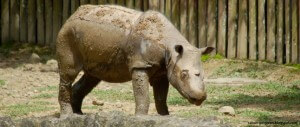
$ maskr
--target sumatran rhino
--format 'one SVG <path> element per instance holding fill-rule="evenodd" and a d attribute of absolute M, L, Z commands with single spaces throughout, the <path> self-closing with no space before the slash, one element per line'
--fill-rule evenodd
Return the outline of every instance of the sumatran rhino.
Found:
<path fill-rule="evenodd" d="M 166 102 L 169 83 L 178 90 L 180 94 L 194 104 L 199 106 L 206 98 L 206 94 L 203 79 L 204 74 L 201 63 L 200 58 L 202 54 L 210 53 L 215 48 L 209 47 L 198 49 L 190 44 L 171 23 L 163 15 L 158 12 L 153 11 L 141 12 L 119 6 L 105 5 L 96 6 L 92 5 L 84 5 L 79 8 L 65 23 L 57 36 L 56 51 L 59 69 L 60 80 L 58 101 L 59 100 L 61 116 L 67 116 L 72 113 L 82 114 L 81 108 L 83 99 L 100 81 L 105 81 L 115 83 L 125 82 L 132 80 L 134 94 L 136 106 L 135 109 L 135 114 L 147 114 L 149 106 L 149 85 L 153 86 L 155 105 L 158 113 L 162 115 L 167 115 L 169 114 Z M 75 78 L 82 69 L 84 74 L 79 81 L 72 86 Z"/>

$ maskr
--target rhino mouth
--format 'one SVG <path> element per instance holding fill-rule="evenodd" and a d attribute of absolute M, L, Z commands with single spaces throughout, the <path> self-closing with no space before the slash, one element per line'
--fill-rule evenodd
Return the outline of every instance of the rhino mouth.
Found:
<path fill-rule="evenodd" d="M 196 105 L 196 106 L 200 106 L 204 101 L 205 99 L 206 101 L 206 96 L 202 99 L 197 99 L 190 97 L 188 99 L 189 102 Z"/>

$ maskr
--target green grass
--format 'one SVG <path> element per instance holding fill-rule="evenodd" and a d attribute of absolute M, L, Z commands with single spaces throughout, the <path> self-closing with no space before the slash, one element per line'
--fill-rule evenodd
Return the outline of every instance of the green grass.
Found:
<path fill-rule="evenodd" d="M 288 64 L 285 66 L 290 66 L 296 68 L 294 69 L 300 70 L 300 64 Z"/>
<path fill-rule="evenodd" d="M 50 103 L 44 102 L 36 102 L 38 103 L 28 104 L 19 104 L 11 105 L 3 107 L 4 112 L 5 114 L 10 116 L 13 117 L 18 117 L 26 115 L 30 113 L 37 112 L 42 112 L 52 110 L 54 109 L 54 107 L 50 107 L 49 104 Z"/>
<path fill-rule="evenodd" d="M 170 105 L 178 105 L 183 106 L 190 105 L 188 101 L 186 100 L 188 99 L 183 98 L 175 88 L 171 87 L 170 86 L 167 100 L 167 103 Z"/>
<path fill-rule="evenodd" d="M 5 81 L 4 80 L 0 80 L 0 87 L 4 86 L 5 85 Z"/>
<path fill-rule="evenodd" d="M 201 61 L 205 62 L 212 59 L 224 59 L 224 57 L 222 56 L 223 55 L 217 54 L 213 56 L 209 54 L 207 55 L 205 55 L 201 56 Z"/>
<path fill-rule="evenodd" d="M 58 85 L 54 85 L 50 86 L 42 87 L 38 88 L 39 91 L 57 91 L 58 89 Z"/>
<path fill-rule="evenodd" d="M 57 97 L 57 95 L 53 93 L 41 93 L 41 94 L 34 96 L 33 95 L 33 99 L 49 99 L 50 98 Z"/>
<path fill-rule="evenodd" d="M 273 114 L 272 112 L 266 111 L 259 111 L 251 109 L 244 109 L 246 110 L 241 110 L 237 113 L 244 117 L 255 118 L 259 121 L 268 121 L 272 120 Z"/>
<path fill-rule="evenodd" d="M 91 93 L 91 94 L 96 96 L 97 98 L 98 99 L 106 101 L 114 101 L 118 100 L 129 101 L 134 101 L 134 99 L 132 91 L 128 90 L 124 91 L 124 90 L 113 89 L 105 90 L 94 89 Z"/>

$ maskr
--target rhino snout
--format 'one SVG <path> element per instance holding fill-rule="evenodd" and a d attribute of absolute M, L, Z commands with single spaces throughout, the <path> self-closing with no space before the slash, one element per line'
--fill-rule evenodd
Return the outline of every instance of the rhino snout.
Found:
<path fill-rule="evenodd" d="M 194 104 L 198 106 L 201 105 L 204 100 L 206 100 L 207 96 L 206 92 L 204 91 L 193 91 L 195 92 L 191 92 L 193 93 L 189 95 L 189 99 L 190 103 Z"/>

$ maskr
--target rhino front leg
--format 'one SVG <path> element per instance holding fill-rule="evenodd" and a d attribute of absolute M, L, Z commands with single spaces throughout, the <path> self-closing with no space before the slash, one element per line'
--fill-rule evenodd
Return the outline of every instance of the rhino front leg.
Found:
<path fill-rule="evenodd" d="M 91 92 L 91 91 L 100 81 L 99 79 L 89 75 L 90 74 L 85 73 L 80 79 L 80 80 L 75 83 L 72 88 L 72 99 L 71 106 L 72 104 L 73 113 L 82 114 L 83 114 L 81 110 L 83 100 L 86 95 Z"/>
<path fill-rule="evenodd" d="M 132 72 L 132 81 L 134 94 L 136 106 L 135 110 L 135 114 L 138 115 L 145 115 L 148 113 L 150 101 L 149 98 L 149 78 L 146 70 L 144 69 L 134 69 Z"/>
<path fill-rule="evenodd" d="M 167 98 L 169 86 L 169 82 L 167 76 L 162 76 L 164 77 L 155 78 L 151 79 L 151 84 L 153 88 L 154 97 L 155 101 L 155 104 L 158 114 L 163 115 L 169 115 L 169 113 L 166 101 L 167 101 Z"/>

